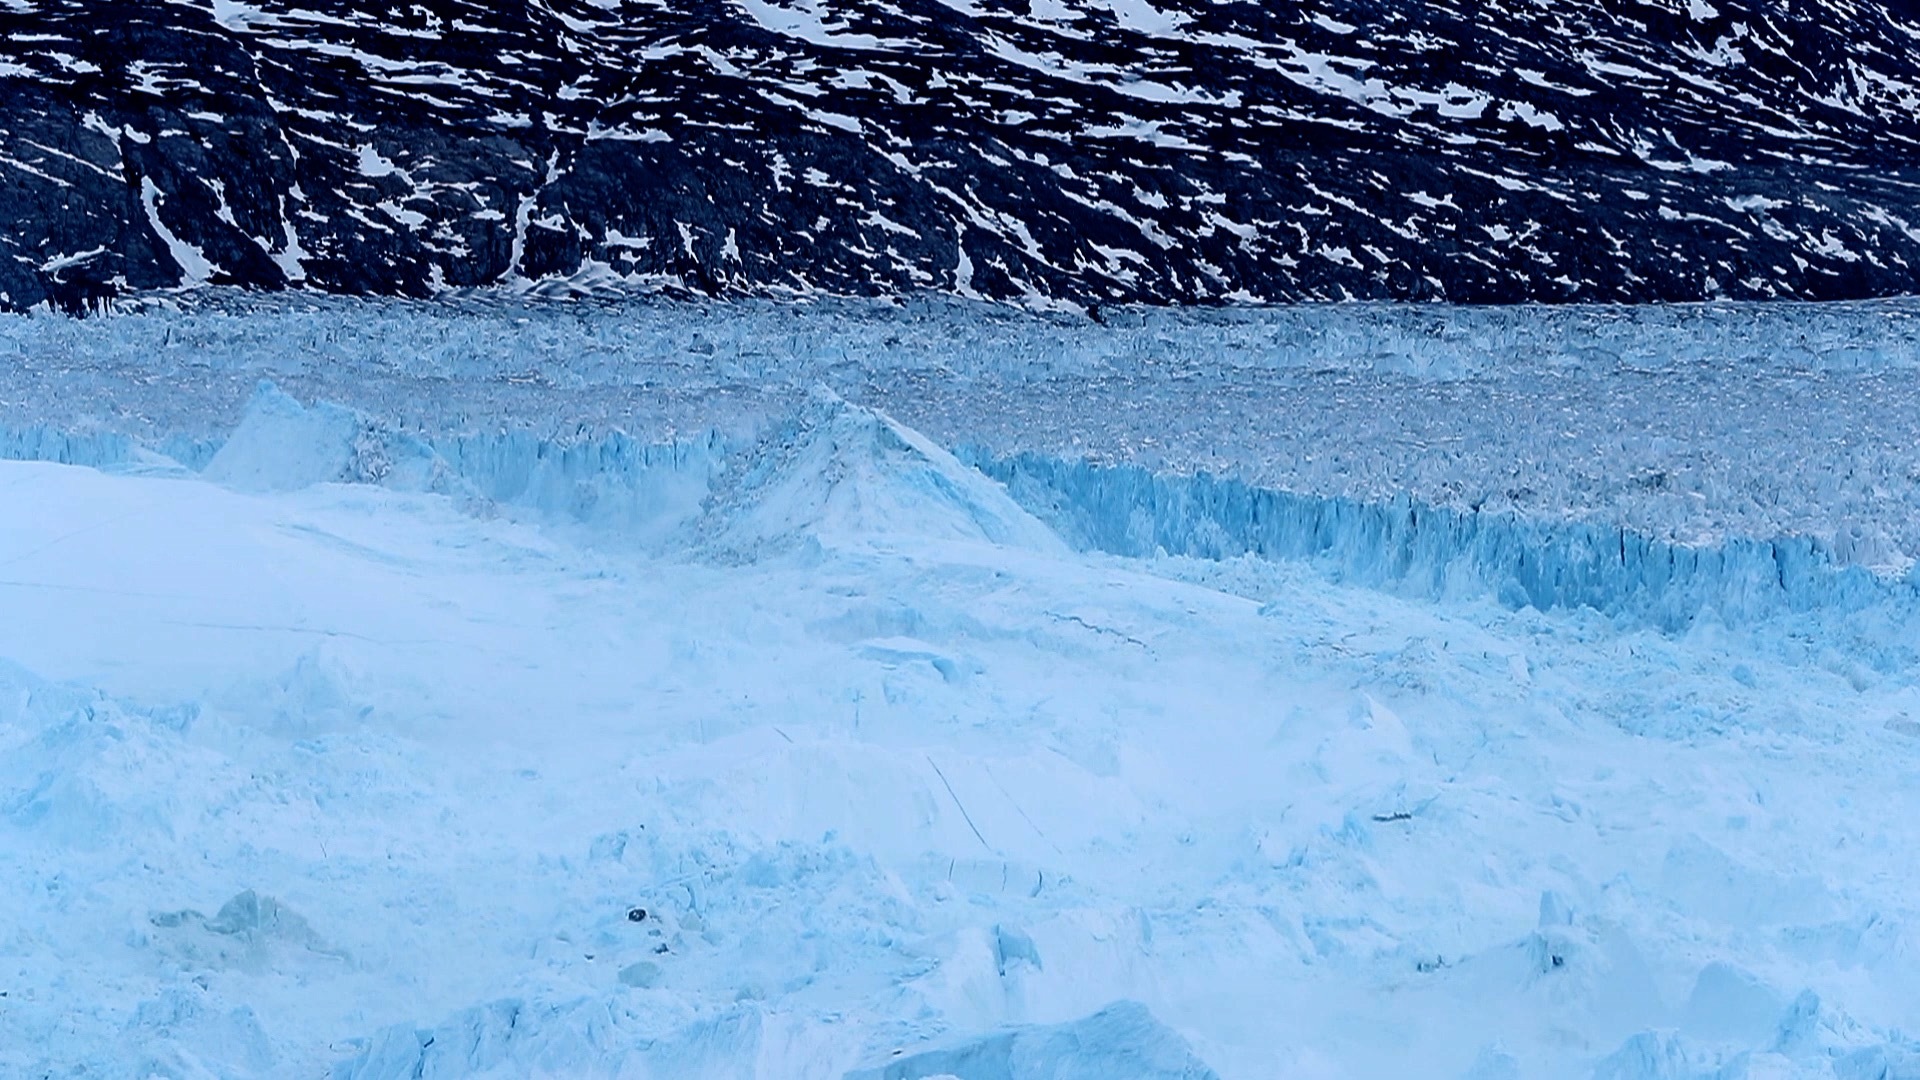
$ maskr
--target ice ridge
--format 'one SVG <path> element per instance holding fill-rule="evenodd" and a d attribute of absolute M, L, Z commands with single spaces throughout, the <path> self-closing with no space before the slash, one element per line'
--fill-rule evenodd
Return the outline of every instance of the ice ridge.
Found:
<path fill-rule="evenodd" d="M 732 464 L 718 480 L 699 527 L 699 544 L 723 555 L 746 556 L 788 548 L 799 539 L 847 543 L 907 535 L 936 540 L 984 543 L 1046 551 L 1060 550 L 1060 540 L 990 480 L 923 436 L 881 412 L 849 403 L 822 386 L 792 418 L 771 428 L 766 436 L 732 455 Z"/>
<path fill-rule="evenodd" d="M 377 1033 L 355 1054 L 332 1067 L 329 1080 L 410 1080 L 417 1077 L 600 1076 L 707 1075 L 700 1067 L 731 1071 L 742 1060 L 777 1052 L 779 1075 L 875 1080 L 1218 1080 L 1216 1073 L 1199 1058 L 1185 1040 L 1137 1002 L 1119 1001 L 1087 1017 L 1061 1023 L 1020 1026 L 894 1060 L 882 1066 L 845 1071 L 848 1049 L 816 1034 L 798 1039 L 785 1018 L 749 1005 L 672 1030 L 642 1035 L 648 1020 L 617 999 L 585 999 L 551 1006 L 510 998 L 465 1009 L 427 1031 L 400 1024 Z"/>
<path fill-rule="evenodd" d="M 1196 1056 L 1183 1038 L 1160 1023 L 1143 1004 L 1123 1000 L 1079 1021 L 1017 1028 L 951 1048 L 912 1055 L 879 1068 L 846 1074 L 845 1080 L 1102 1080 L 1126 1076 L 1132 1080 L 1218 1080 L 1217 1074 Z"/>

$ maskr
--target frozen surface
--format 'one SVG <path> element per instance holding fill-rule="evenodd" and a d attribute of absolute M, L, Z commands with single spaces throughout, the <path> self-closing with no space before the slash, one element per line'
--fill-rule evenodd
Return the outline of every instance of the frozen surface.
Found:
<path fill-rule="evenodd" d="M 573 1076 L 1029 1080 L 1318 1077 L 1895 1078 L 1920 1070 L 1920 881 L 1911 856 L 1920 767 L 1913 531 L 1912 352 L 1904 307 L 1553 313 L 1320 311 L 1156 316 L 1133 328 L 861 309 L 414 311 L 387 308 L 8 323 L 0 486 L 0 1061 L 0 1075 L 353 1078 Z M 1614 472 L 1684 460 L 1717 462 L 1713 492 L 1626 483 Z M 1472 506 L 1496 457 L 1542 483 L 1533 502 Z M 1405 466 L 1440 429 L 1463 437 L 1429 479 Z M 1566 448 L 1580 430 L 1618 462 Z M 1554 409 L 1513 409 L 1530 382 Z"/>
<path fill-rule="evenodd" d="M 157 441 L 225 438 L 264 375 L 300 399 L 340 402 L 410 431 L 441 435 L 509 430 L 563 443 L 613 431 L 650 444 L 722 433 L 743 438 L 786 415 L 817 383 L 888 413 L 947 447 L 1221 474 L 1275 490 L 1383 501 L 1402 495 L 1432 505 L 1613 525 L 1683 544 L 1788 535 L 1817 538 L 1842 561 L 1899 572 L 1920 552 L 1920 522 L 1911 498 L 1920 465 L 1920 303 L 1717 305 L 1623 308 L 1434 308 L 1406 305 L 1113 312 L 1102 325 L 981 305 L 718 304 L 427 306 L 233 298 L 187 312 L 76 322 L 57 317 L 7 318 L 0 331 L 0 439 L 112 431 Z"/>

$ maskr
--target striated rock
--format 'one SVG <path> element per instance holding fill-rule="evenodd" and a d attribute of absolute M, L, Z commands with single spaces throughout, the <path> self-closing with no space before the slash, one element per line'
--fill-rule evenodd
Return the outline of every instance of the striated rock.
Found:
<path fill-rule="evenodd" d="M 1467 302 L 1850 298 L 1913 292 L 1920 242 L 1920 27 L 1891 0 L 1835 6 L 1806 0 L 1327 0 L 1323 3 L 886 0 L 561 0 L 373 5 L 352 0 L 6 1 L 0 4 L 0 310 L 49 303 L 76 310 L 130 291 L 206 283 L 413 296 L 486 285 L 574 292 L 647 290 L 710 295 L 945 292 L 1052 305 L 1370 298 Z"/>

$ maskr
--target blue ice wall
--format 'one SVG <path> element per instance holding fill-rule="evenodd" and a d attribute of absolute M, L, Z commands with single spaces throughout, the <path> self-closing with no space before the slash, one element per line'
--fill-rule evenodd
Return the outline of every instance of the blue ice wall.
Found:
<path fill-rule="evenodd" d="M 1862 568 L 1838 565 L 1820 544 L 1808 538 L 1736 539 L 1702 547 L 1665 542 L 1617 527 L 1587 522 L 1546 522 L 1421 504 L 1401 498 L 1385 504 L 1264 489 L 1229 478 L 1159 474 L 1138 466 L 1093 464 L 1027 454 L 998 458 L 974 453 L 964 457 L 1007 486 L 1016 499 L 1082 547 L 1131 557 L 1164 553 L 1214 559 L 1250 554 L 1264 558 L 1308 560 L 1338 580 L 1429 598 L 1494 597 L 1510 607 L 1583 608 L 1649 622 L 1668 632 L 1682 631 L 1707 616 L 1738 624 L 1789 614 L 1876 611 L 1904 621 L 1920 606 L 1915 575 L 1892 581 Z"/>
<path fill-rule="evenodd" d="M 46 426 L 25 428 L 0 428 L 0 460 L 38 461 L 107 469 L 126 466 L 140 460 L 143 445 L 127 435 L 110 431 L 77 432 Z M 173 436 L 161 441 L 153 450 L 192 470 L 202 470 L 221 446 L 221 441 L 196 439 L 184 436 Z"/>
<path fill-rule="evenodd" d="M 575 522 L 644 542 L 661 540 L 698 511 L 712 478 L 726 458 L 725 442 L 717 435 L 650 444 L 619 432 L 584 436 L 575 440 L 544 439 L 524 431 L 481 434 L 466 434 L 431 440 L 428 444 L 475 493 L 495 503 L 534 510 L 547 517 Z"/>
<path fill-rule="evenodd" d="M 0 460 L 37 461 L 101 468 L 123 464 L 133 459 L 136 447 L 132 438 L 116 433 L 74 433 L 46 427 L 36 427 L 25 429 L 0 429 Z"/>

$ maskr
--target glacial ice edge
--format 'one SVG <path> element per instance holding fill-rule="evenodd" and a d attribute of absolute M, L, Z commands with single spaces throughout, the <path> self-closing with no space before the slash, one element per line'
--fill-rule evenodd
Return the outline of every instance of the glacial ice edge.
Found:
<path fill-rule="evenodd" d="M 1808 536 L 1734 537 L 1712 544 L 1676 543 L 1603 521 L 1549 520 L 1430 504 L 1403 495 L 1384 501 L 1286 491 L 1204 472 L 1188 475 L 1025 452 L 1003 455 L 961 446 L 954 456 L 995 482 L 1074 547 L 1130 558 L 1170 555 L 1216 560 L 1244 557 L 1307 563 L 1330 578 L 1418 599 L 1491 599 L 1510 609 L 1584 609 L 1674 635 L 1709 619 L 1734 628 L 1783 617 L 1848 616 L 1854 646 L 1880 671 L 1916 661 L 1905 630 L 1920 619 L 1920 564 L 1900 575 L 1852 565 L 1826 541 Z M 729 439 L 719 433 L 654 442 L 618 431 L 555 439 L 515 430 L 428 436 L 399 432 L 366 415 L 324 401 L 306 407 L 264 381 L 238 428 L 222 441 L 174 434 L 149 445 L 114 430 L 0 429 L 0 457 L 120 470 L 176 463 L 207 478 L 251 488 L 294 488 L 317 482 L 360 482 L 457 496 L 473 506 L 507 509 L 656 548 L 674 543 L 729 471 L 752 470 L 780 439 Z M 803 407 L 774 430 L 813 424 Z M 915 439 L 921 437 L 880 412 L 860 409 Z"/>
<path fill-rule="evenodd" d="M 1048 521 L 1078 546 L 1129 557 L 1169 554 L 1217 560 L 1249 555 L 1267 559 L 1307 560 L 1337 579 L 1431 600 L 1490 596 L 1509 608 L 1585 608 L 1679 633 L 1706 616 L 1737 626 L 1781 615 L 1887 607 L 1911 613 L 1920 594 L 1920 574 L 1884 575 L 1836 560 L 1826 543 L 1812 537 L 1736 538 L 1708 546 L 1673 543 L 1604 522 L 1532 520 L 1509 512 L 1485 513 L 1423 503 L 1403 496 L 1382 503 L 1257 487 L 1230 477 L 1164 474 L 1133 465 L 1106 465 L 1026 453 L 1003 457 L 963 451 L 961 457 L 1008 486 L 1017 501 Z"/>

